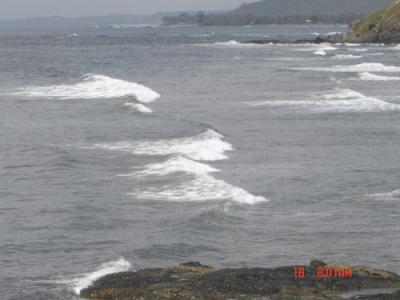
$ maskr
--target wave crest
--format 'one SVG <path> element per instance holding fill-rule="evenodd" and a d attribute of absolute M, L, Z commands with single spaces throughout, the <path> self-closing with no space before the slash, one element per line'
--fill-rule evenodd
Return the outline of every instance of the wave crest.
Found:
<path fill-rule="evenodd" d="M 254 204 L 259 202 L 268 201 L 263 197 L 253 195 L 241 188 L 229 184 L 222 180 L 215 178 L 209 174 L 220 171 L 206 164 L 197 162 L 180 156 L 176 156 L 161 163 L 150 164 L 145 166 L 143 170 L 138 172 L 122 176 L 133 176 L 137 177 L 156 176 L 164 176 L 175 173 L 183 173 L 190 177 L 172 185 L 157 186 L 147 190 L 138 190 L 129 194 L 141 200 L 174 201 L 178 202 L 185 201 L 189 201 L 232 200 L 239 203 L 246 204 Z"/>
<path fill-rule="evenodd" d="M 400 201 L 400 190 L 395 190 L 390 192 L 384 193 L 380 193 L 372 194 L 368 195 L 375 200 L 386 201 Z"/>
<path fill-rule="evenodd" d="M 396 81 L 400 80 L 400 77 L 396 77 L 379 75 L 367 72 L 361 72 L 363 73 L 359 73 L 359 78 L 360 80 L 371 81 Z"/>
<path fill-rule="evenodd" d="M 125 104 L 124 102 L 124 106 L 127 107 L 128 107 L 136 111 L 143 113 L 148 114 L 152 113 L 152 110 L 144 105 L 142 104 L 126 102 Z"/>
<path fill-rule="evenodd" d="M 108 262 L 101 265 L 94 271 L 89 273 L 76 274 L 72 275 L 64 276 L 58 276 L 55 280 L 41 281 L 44 282 L 54 284 L 61 284 L 66 286 L 73 290 L 75 294 L 80 295 L 81 291 L 89 287 L 97 280 L 107 275 L 123 272 L 127 271 L 131 269 L 131 264 L 122 257 L 120 259 L 113 261 Z"/>
<path fill-rule="evenodd" d="M 62 100 L 83 99 L 110 98 L 117 98 L 129 96 L 133 96 L 137 101 L 147 103 L 151 102 L 159 98 L 160 94 L 145 86 L 140 84 L 97 74 L 85 74 L 81 81 L 75 84 L 32 87 L 27 87 L 19 89 L 15 94 L 21 96 L 31 98 L 58 99 Z"/>
<path fill-rule="evenodd" d="M 361 56 L 360 56 L 349 54 L 337 54 L 333 56 L 332 59 L 339 60 L 346 60 L 359 59 L 363 57 Z"/>
<path fill-rule="evenodd" d="M 158 181 L 157 185 L 149 188 L 139 188 L 135 191 L 128 194 L 142 200 L 173 201 L 179 202 L 185 201 L 231 200 L 240 203 L 252 204 L 268 200 L 265 197 L 255 196 L 243 189 L 229 184 L 222 180 L 214 178 L 211 174 L 221 171 L 200 161 L 213 161 L 227 159 L 225 152 L 233 150 L 232 145 L 224 141 L 222 135 L 211 129 L 208 130 L 195 136 L 168 140 L 130 142 L 123 142 L 111 144 L 96 144 L 95 148 L 105 149 L 115 151 L 125 151 L 133 153 L 137 155 L 151 155 L 172 156 L 164 161 L 143 166 L 142 169 L 133 173 L 118 175 L 121 177 L 132 177 L 141 178 L 167 176 L 174 179 L 174 184 L 163 184 Z M 177 176 L 174 174 L 180 174 L 183 176 Z"/>
<path fill-rule="evenodd" d="M 285 107 L 285 106 L 304 109 L 314 112 L 359 112 L 375 112 L 396 111 L 400 111 L 400 104 L 397 104 L 386 102 L 377 98 L 366 96 L 358 92 L 348 89 L 338 89 L 331 93 L 317 96 L 310 100 L 298 100 L 266 101 L 250 104 L 253 106 L 264 106 L 262 105 L 277 107 Z"/>
<path fill-rule="evenodd" d="M 190 174 L 199 175 L 203 175 L 215 172 L 221 171 L 206 164 L 200 163 L 184 157 L 180 156 L 175 156 L 161 163 L 150 164 L 146 166 L 143 171 L 138 172 L 128 175 L 129 176 L 135 175 L 136 176 L 144 176 L 159 175 L 163 176 L 168 175 L 173 173 L 182 172 Z"/>
<path fill-rule="evenodd" d="M 242 43 L 235 40 L 229 40 L 231 41 L 223 42 L 216 42 L 212 45 L 216 46 L 220 46 L 235 47 L 246 47 L 248 48 L 259 47 L 263 46 L 261 44 L 251 43 Z"/>
<path fill-rule="evenodd" d="M 140 155 L 158 155 L 162 156 L 175 154 L 179 154 L 194 160 L 205 161 L 213 161 L 227 159 L 225 152 L 234 150 L 233 149 L 232 145 L 224 141 L 222 135 L 213 130 L 209 129 L 206 131 L 193 137 L 189 137 L 166 140 L 148 141 L 128 142 L 130 141 L 94 145 L 94 147 L 104 149 L 129 152 Z"/>
<path fill-rule="evenodd" d="M 389 72 L 396 73 L 400 72 L 400 67 L 396 66 L 387 66 L 381 63 L 360 63 L 362 64 L 350 65 L 340 65 L 329 67 L 311 67 L 299 68 L 295 68 L 295 70 L 306 70 L 314 71 L 337 72 Z"/>

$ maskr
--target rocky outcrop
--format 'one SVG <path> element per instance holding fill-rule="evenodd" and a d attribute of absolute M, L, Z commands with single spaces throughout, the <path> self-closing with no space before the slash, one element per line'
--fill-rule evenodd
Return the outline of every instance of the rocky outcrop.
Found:
<path fill-rule="evenodd" d="M 256 44 L 260 45 L 267 44 L 313 44 L 332 43 L 330 44 L 343 43 L 348 42 L 347 38 L 345 34 L 333 34 L 335 35 L 323 36 L 317 37 L 313 39 L 295 39 L 297 40 L 289 39 L 272 39 L 256 40 L 252 40 L 244 42 L 244 44 Z"/>
<path fill-rule="evenodd" d="M 260 40 L 250 41 L 246 43 L 265 44 L 280 44 L 285 43 L 289 44 L 312 43 L 316 44 L 325 43 L 372 43 L 395 44 L 400 43 L 400 0 L 395 0 L 389 7 L 371 14 L 364 18 L 349 25 L 348 33 L 317 37 L 314 39 L 290 40 L 285 39 L 269 40 Z"/>
<path fill-rule="evenodd" d="M 374 13 L 359 21 L 357 21 L 350 25 L 345 39 L 352 42 L 373 43 L 400 43 L 400 0 L 396 0 L 394 3 L 385 9 Z"/>
<path fill-rule="evenodd" d="M 220 270 L 194 262 L 182 264 L 171 268 L 163 269 L 148 269 L 135 272 L 128 272 L 110 275 L 98 280 L 90 287 L 82 291 L 81 296 L 86 299 L 109 300 L 160 300 L 169 299 L 192 300 L 223 300 L 228 299 L 253 300 L 297 300 L 304 299 L 308 300 L 371 299 L 399 299 L 400 277 L 396 274 L 364 266 L 351 267 L 344 265 L 328 265 L 320 261 L 313 261 L 309 266 L 283 267 L 272 269 L 257 268 L 239 269 L 224 269 Z"/>

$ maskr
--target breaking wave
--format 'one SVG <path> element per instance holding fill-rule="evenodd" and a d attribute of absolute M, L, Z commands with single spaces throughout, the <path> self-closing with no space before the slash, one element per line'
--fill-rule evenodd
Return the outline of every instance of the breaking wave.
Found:
<path fill-rule="evenodd" d="M 147 114 L 152 113 L 152 110 L 144 105 L 142 104 L 126 102 L 126 103 L 123 104 L 125 105 L 123 106 L 128 107 L 134 110 L 142 113 L 146 113 Z"/>
<path fill-rule="evenodd" d="M 400 111 L 400 104 L 395 104 L 383 101 L 377 98 L 366 96 L 358 92 L 348 89 L 338 89 L 333 93 L 320 95 L 310 100 L 265 101 L 263 102 L 253 103 L 252 106 L 262 106 L 264 105 L 277 107 L 286 106 L 307 110 L 315 112 L 370 112 Z"/>
<path fill-rule="evenodd" d="M 235 40 L 229 40 L 231 41 L 223 42 L 217 42 L 213 43 L 216 45 L 229 46 L 240 46 L 244 45 Z"/>
<path fill-rule="evenodd" d="M 357 47 L 361 45 L 362 44 L 356 43 L 344 43 L 345 46 L 350 47 Z"/>
<path fill-rule="evenodd" d="M 325 36 L 331 36 L 339 34 L 342 34 L 344 32 L 335 31 L 337 32 L 330 32 L 325 34 Z"/>
<path fill-rule="evenodd" d="M 316 55 L 325 56 L 327 55 L 326 51 L 332 51 L 338 49 L 328 44 L 323 43 L 321 44 L 303 44 L 304 48 L 294 49 L 297 51 L 311 51 Z"/>
<path fill-rule="evenodd" d="M 395 73 L 400 72 L 400 67 L 396 66 L 387 66 L 383 64 L 379 63 L 360 63 L 362 64 L 352 65 L 340 65 L 329 67 L 312 67 L 300 68 L 296 68 L 296 70 L 307 70 L 316 71 L 337 72 L 390 72 Z"/>
<path fill-rule="evenodd" d="M 160 94 L 145 86 L 137 83 L 122 80 L 102 75 L 88 74 L 83 76 L 82 80 L 78 83 L 66 85 L 60 85 L 36 87 L 27 87 L 19 89 L 15 94 L 21 96 L 31 98 L 60 99 L 60 100 L 83 99 L 110 98 L 117 98 L 129 96 L 135 97 L 136 101 L 147 103 L 151 102 L 159 98 Z"/>
<path fill-rule="evenodd" d="M 196 175 L 202 175 L 221 171 L 206 164 L 200 163 L 184 157 L 180 156 L 175 156 L 169 159 L 164 162 L 147 165 L 145 169 L 142 171 L 127 175 L 128 176 L 144 176 L 161 175 L 163 176 L 178 172 L 183 172 Z"/>
<path fill-rule="evenodd" d="M 320 46 L 319 44 L 319 49 L 313 52 L 316 55 L 326 56 L 327 55 L 326 51 L 330 51 L 338 49 L 337 48 L 327 45 L 321 44 Z"/>
<path fill-rule="evenodd" d="M 177 173 L 182 173 L 188 177 L 172 185 L 164 185 L 151 188 L 147 190 L 138 190 L 129 194 L 139 199 L 144 200 L 173 201 L 177 202 L 184 201 L 230 200 L 244 204 L 254 204 L 259 202 L 268 201 L 263 197 L 253 195 L 241 188 L 229 184 L 222 180 L 217 179 L 209 174 L 220 171 L 206 164 L 197 162 L 181 156 L 175 156 L 163 162 L 146 165 L 142 171 L 122 176 L 144 177 L 151 176 L 164 176 Z"/>
<path fill-rule="evenodd" d="M 375 200 L 388 201 L 400 201 L 400 190 L 393 190 L 395 191 L 384 193 L 380 193 L 372 194 L 368 195 L 373 199 Z"/>
<path fill-rule="evenodd" d="M 193 137 L 189 137 L 167 140 L 145 141 L 138 141 L 132 142 L 128 141 L 115 143 L 97 144 L 93 147 L 110 150 L 130 152 L 139 155 L 158 155 L 162 156 L 174 154 L 179 154 L 194 160 L 205 161 L 213 161 L 227 159 L 225 152 L 233 150 L 232 145 L 223 140 L 223 136 L 215 131 L 210 129 L 202 133 Z"/>
<path fill-rule="evenodd" d="M 395 77 L 379 75 L 367 72 L 361 72 L 363 73 L 359 73 L 359 78 L 360 80 L 371 81 L 395 81 L 400 80 L 400 77 Z"/>
<path fill-rule="evenodd" d="M 216 42 L 212 45 L 219 46 L 237 47 L 258 47 L 263 45 L 252 43 L 242 43 L 235 40 L 229 40 L 231 41 L 223 42 Z"/>
<path fill-rule="evenodd" d="M 130 142 L 123 142 L 111 144 L 98 144 L 93 147 L 97 148 L 115 151 L 126 151 L 138 155 L 146 155 L 171 156 L 166 161 L 146 165 L 140 170 L 130 174 L 123 174 L 118 176 L 123 177 L 130 177 L 141 178 L 170 176 L 175 179 L 173 184 L 163 184 L 158 181 L 157 185 L 144 189 L 140 188 L 129 194 L 139 199 L 146 200 L 173 201 L 198 201 L 221 200 L 231 200 L 239 203 L 252 204 L 263 201 L 268 201 L 263 197 L 255 196 L 241 188 L 229 184 L 222 180 L 214 178 L 211 174 L 220 172 L 220 170 L 200 161 L 212 161 L 223 160 L 228 158 L 225 152 L 233 150 L 232 145 L 223 140 L 224 136 L 209 128 L 208 130 L 195 136 L 168 140 Z"/>
<path fill-rule="evenodd" d="M 355 59 L 359 59 L 363 57 L 361 56 L 360 56 L 349 54 L 337 54 L 332 57 L 332 59 L 339 60 L 344 60 Z"/>
<path fill-rule="evenodd" d="M 314 52 L 315 55 L 326 56 L 327 55 L 325 51 L 326 50 L 318 50 Z"/>
<path fill-rule="evenodd" d="M 60 276 L 52 280 L 46 281 L 47 283 L 60 284 L 67 286 L 72 290 L 75 294 L 80 295 L 81 291 L 89 287 L 97 280 L 107 275 L 117 273 L 123 272 L 127 271 L 131 269 L 131 265 L 128 261 L 121 257 L 120 259 L 102 264 L 94 271 L 89 273 L 85 273 L 65 276 Z"/>

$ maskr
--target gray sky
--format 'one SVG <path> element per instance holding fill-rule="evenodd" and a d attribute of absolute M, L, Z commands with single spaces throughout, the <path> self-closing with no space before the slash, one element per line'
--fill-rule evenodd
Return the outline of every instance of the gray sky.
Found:
<path fill-rule="evenodd" d="M 52 16 L 56 15 L 63 16 L 81 16 L 98 15 L 123 13 L 144 14 L 160 11 L 195 10 L 219 10 L 235 8 L 246 0 L 0 0 L 0 19 L 9 19 L 44 16 Z M 251 0 L 247 0 L 247 2 L 252 2 Z"/>

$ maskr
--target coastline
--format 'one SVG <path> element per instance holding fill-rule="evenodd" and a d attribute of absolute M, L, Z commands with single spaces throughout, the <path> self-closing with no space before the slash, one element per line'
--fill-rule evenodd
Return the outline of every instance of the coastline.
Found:
<path fill-rule="evenodd" d="M 81 292 L 81 296 L 86 299 L 101 300 L 122 300 L 151 299 L 155 300 L 170 299 L 193 300 L 191 299 L 208 300 L 238 299 L 247 300 L 253 299 L 290 300 L 300 299 L 319 300 L 360 299 L 364 300 L 385 299 L 393 300 L 400 299 L 400 275 L 366 266 L 351 266 L 343 264 L 327 264 L 321 261 L 313 261 L 307 266 L 288 266 L 271 269 L 263 268 L 218 269 L 195 262 L 191 262 L 164 269 L 158 268 L 112 274 L 95 281 L 93 285 Z"/>

